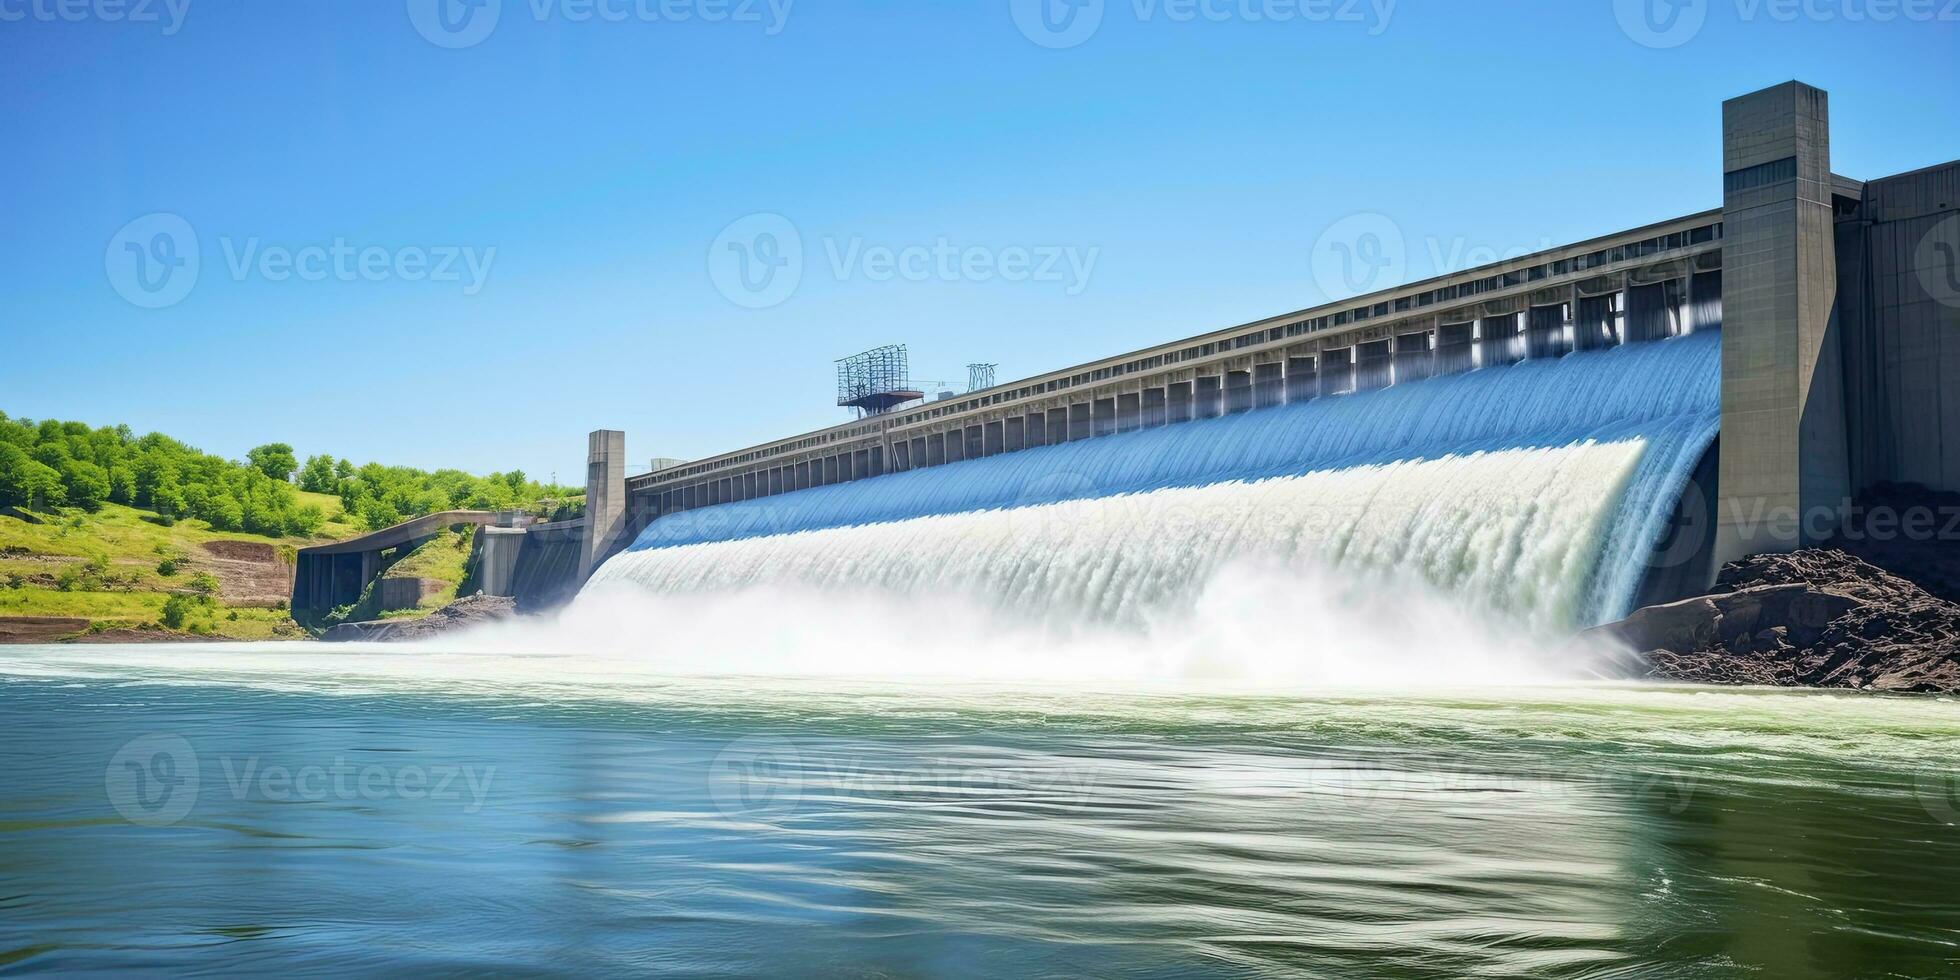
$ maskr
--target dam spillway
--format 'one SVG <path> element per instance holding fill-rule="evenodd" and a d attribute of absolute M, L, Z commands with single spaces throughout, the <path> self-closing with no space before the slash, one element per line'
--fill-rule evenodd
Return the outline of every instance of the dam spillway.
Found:
<path fill-rule="evenodd" d="M 681 512 L 657 519 L 592 577 L 594 587 L 629 582 L 669 595 L 785 584 L 927 596 L 956 593 L 1032 615 L 1058 614 L 1126 624 L 1175 604 L 1230 561 L 1412 578 L 1495 613 L 1547 630 L 1589 625 L 1625 613 L 1685 483 L 1720 426 L 1720 335 L 1713 328 L 1682 337 L 1509 365 L 1022 451 Z"/>
<path fill-rule="evenodd" d="M 550 530 L 571 544 L 553 549 L 537 529 L 519 539 L 518 571 L 576 549 L 551 580 L 562 596 L 588 580 L 689 596 L 776 583 L 875 590 L 903 597 L 971 595 L 1029 613 L 1126 623 L 1183 600 L 1229 562 L 1316 567 L 1388 592 L 1419 584 L 1538 628 L 1584 627 L 1642 605 L 1704 592 L 1722 561 L 1827 543 L 1858 494 L 1894 481 L 1960 492 L 1960 267 L 1960 161 L 1862 182 L 1831 172 L 1826 93 L 1791 81 L 1723 103 L 1721 207 L 1067 367 L 927 403 L 906 385 L 856 420 L 626 477 L 624 433 L 600 429 L 588 441 L 587 515 Z"/>

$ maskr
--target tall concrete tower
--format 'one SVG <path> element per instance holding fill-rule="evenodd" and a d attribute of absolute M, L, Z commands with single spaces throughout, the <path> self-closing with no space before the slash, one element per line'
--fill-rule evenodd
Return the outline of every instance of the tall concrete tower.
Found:
<path fill-rule="evenodd" d="M 1793 550 L 1829 535 L 1849 485 L 1839 345 L 1834 307 L 1837 295 L 1827 94 L 1795 81 L 1726 101 L 1723 108 L 1724 185 L 1722 406 L 1716 565 L 1752 554 Z"/>
<path fill-rule="evenodd" d="M 589 433 L 585 528 L 581 552 L 580 581 L 586 579 L 609 554 L 623 526 L 626 502 L 625 479 L 625 432 L 616 430 L 598 430 Z"/>

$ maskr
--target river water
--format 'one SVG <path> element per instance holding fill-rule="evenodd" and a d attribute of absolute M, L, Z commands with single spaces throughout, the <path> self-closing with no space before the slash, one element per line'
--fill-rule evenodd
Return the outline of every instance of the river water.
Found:
<path fill-rule="evenodd" d="M 0 650 L 0 971 L 131 969 L 532 973 L 654 971 L 699 975 L 1826 977 L 1953 975 L 1960 950 L 1960 802 L 1950 768 L 1960 753 L 1960 706 L 1948 699 L 1679 688 L 1608 683 L 1277 693 L 1181 680 L 968 680 L 686 676 L 576 669 L 576 659 L 448 650 L 240 646 Z"/>

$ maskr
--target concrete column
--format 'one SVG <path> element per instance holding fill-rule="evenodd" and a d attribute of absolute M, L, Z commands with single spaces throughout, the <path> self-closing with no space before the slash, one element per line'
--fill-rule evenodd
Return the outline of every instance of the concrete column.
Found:
<path fill-rule="evenodd" d="M 1523 349 L 1518 321 L 1520 315 L 1513 313 L 1480 319 L 1480 366 L 1491 367 L 1515 363 L 1523 358 Z"/>
<path fill-rule="evenodd" d="M 1068 427 L 1067 438 L 1072 441 L 1090 438 L 1092 433 L 1091 405 L 1087 403 L 1078 403 L 1068 407 Z"/>
<path fill-rule="evenodd" d="M 1225 412 L 1229 414 L 1247 411 L 1253 407 L 1253 377 L 1251 372 L 1233 370 L 1225 374 Z"/>
<path fill-rule="evenodd" d="M 1260 408 L 1274 407 L 1284 403 L 1284 389 L 1283 366 L 1279 361 L 1255 364 L 1253 370 L 1254 406 Z"/>
<path fill-rule="evenodd" d="M 1318 383 L 1315 359 L 1309 356 L 1294 356 L 1287 359 L 1285 371 L 1287 398 L 1288 402 L 1300 402 L 1310 400 L 1318 394 Z"/>
<path fill-rule="evenodd" d="M 1142 427 L 1142 405 L 1140 392 L 1120 393 L 1116 399 L 1116 430 L 1121 433 Z"/>
<path fill-rule="evenodd" d="M 589 434 L 584 538 L 582 543 L 580 577 L 584 580 L 611 553 L 624 523 L 626 501 L 625 484 L 625 432 L 616 430 L 597 430 Z"/>
<path fill-rule="evenodd" d="M 1751 554 L 1791 550 L 1818 541 L 1835 530 L 1835 512 L 1849 488 L 1840 357 L 1833 308 L 1836 297 L 1836 257 L 1826 93 L 1801 83 L 1790 82 L 1724 103 L 1722 408 L 1716 550 L 1716 566 Z"/>
<path fill-rule="evenodd" d="M 1430 333 L 1424 331 L 1419 333 L 1399 334 L 1394 339 L 1394 362 L 1393 383 L 1400 384 L 1427 378 L 1434 372 L 1435 353 L 1432 347 Z"/>
<path fill-rule="evenodd" d="M 1029 449 L 1047 445 L 1047 429 L 1046 412 L 1031 412 L 1024 416 L 1025 444 Z"/>
<path fill-rule="evenodd" d="M 1193 384 L 1189 382 L 1176 382 L 1168 385 L 1166 391 L 1166 420 L 1171 423 L 1188 422 L 1194 417 L 1193 400 Z"/>
<path fill-rule="evenodd" d="M 1116 400 L 1112 397 L 1093 400 L 1092 405 L 1092 435 L 1098 437 L 1113 434 L 1117 429 L 1117 421 Z"/>
<path fill-rule="evenodd" d="M 1223 414 L 1224 405 L 1221 376 L 1212 375 L 1196 377 L 1193 394 L 1193 417 L 1200 419 L 1216 418 Z"/>
<path fill-rule="evenodd" d="M 1327 395 L 1347 393 L 1354 390 L 1354 348 L 1321 351 L 1318 375 L 1321 395 Z"/>
<path fill-rule="evenodd" d="M 1563 305 L 1529 306 L 1526 315 L 1526 358 L 1531 359 L 1557 358 L 1568 352 L 1565 325 L 1565 309 Z"/>

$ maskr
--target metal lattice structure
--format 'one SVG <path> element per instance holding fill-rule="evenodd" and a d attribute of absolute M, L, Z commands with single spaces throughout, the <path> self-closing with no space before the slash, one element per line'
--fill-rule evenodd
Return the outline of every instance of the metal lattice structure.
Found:
<path fill-rule="evenodd" d="M 994 386 L 998 364 L 990 363 L 973 363 L 967 365 L 969 371 L 968 392 L 977 391 Z"/>
<path fill-rule="evenodd" d="M 912 388 L 909 379 L 909 358 L 906 346 L 901 344 L 883 346 L 837 361 L 838 392 L 837 405 L 856 409 L 860 416 L 883 414 L 906 402 L 922 399 L 924 394 Z"/>

